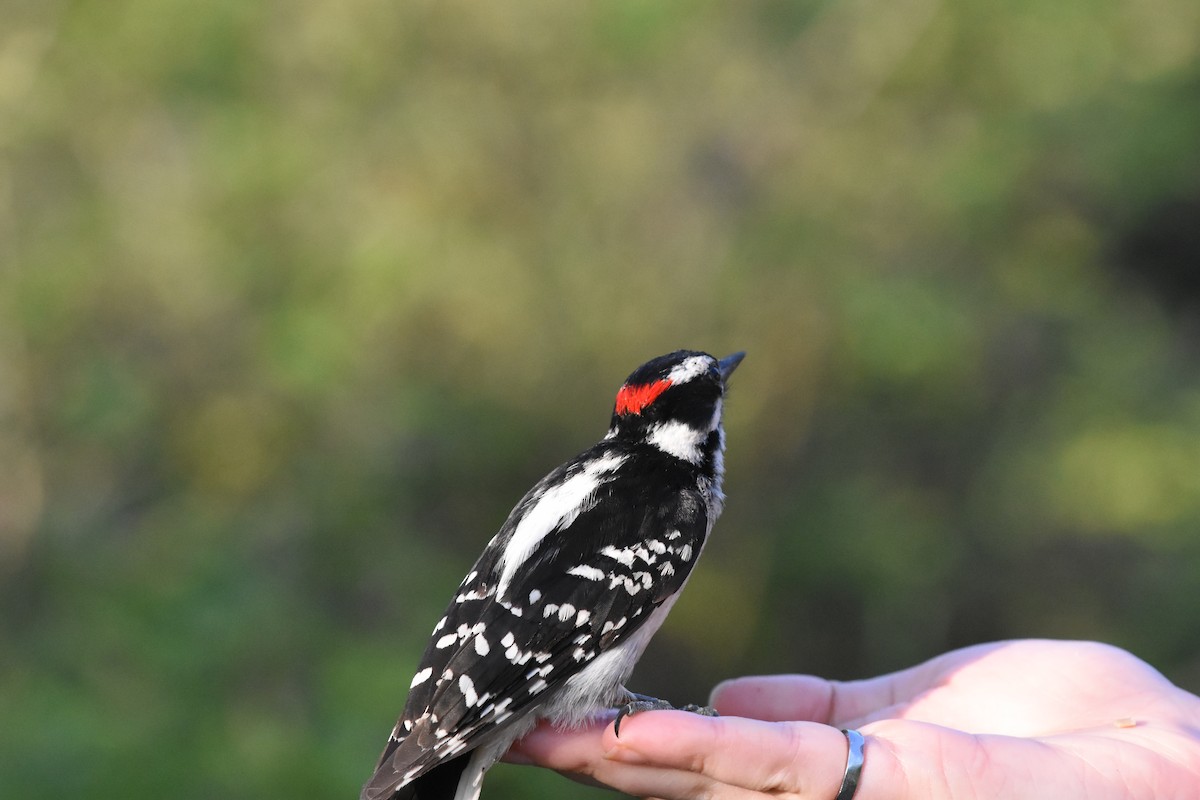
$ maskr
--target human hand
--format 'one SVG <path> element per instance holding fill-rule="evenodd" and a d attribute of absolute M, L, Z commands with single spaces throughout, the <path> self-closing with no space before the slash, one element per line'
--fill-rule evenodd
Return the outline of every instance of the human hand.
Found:
<path fill-rule="evenodd" d="M 847 742 L 839 728 L 856 728 L 866 737 L 865 762 L 855 800 L 926 798 L 1089 798 L 1200 798 L 1200 699 L 1174 686 L 1153 668 L 1123 650 L 1097 643 L 1029 640 L 982 645 L 951 652 L 908 670 L 863 681 L 837 682 L 810 676 L 774 676 L 736 679 L 717 686 L 712 702 L 724 716 L 713 719 L 675 711 L 651 712 L 624 719 L 618 739 L 608 718 L 568 733 L 543 724 L 511 749 L 508 760 L 548 767 L 638 796 L 674 799 L 746 800 L 769 797 L 797 800 L 834 800 L 847 758 Z"/>

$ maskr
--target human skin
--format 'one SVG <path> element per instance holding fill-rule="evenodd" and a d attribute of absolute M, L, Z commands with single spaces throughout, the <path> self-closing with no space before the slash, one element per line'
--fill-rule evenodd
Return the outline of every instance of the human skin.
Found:
<path fill-rule="evenodd" d="M 625 718 L 617 737 L 610 713 L 577 730 L 561 731 L 543 724 L 514 746 L 507 760 L 546 767 L 635 796 L 680 800 L 834 800 L 847 760 L 847 741 L 840 728 L 856 728 L 865 736 L 865 762 L 855 800 L 980 800 L 998 798 L 1078 800 L 1200 798 L 1200 698 L 1175 686 L 1146 663 L 1119 648 L 1092 642 L 1024 640 L 981 645 L 947 653 L 910 669 L 868 680 L 841 682 L 800 675 L 747 677 L 721 683 L 711 697 L 722 717 L 710 718 L 677 711 L 651 711 Z"/>

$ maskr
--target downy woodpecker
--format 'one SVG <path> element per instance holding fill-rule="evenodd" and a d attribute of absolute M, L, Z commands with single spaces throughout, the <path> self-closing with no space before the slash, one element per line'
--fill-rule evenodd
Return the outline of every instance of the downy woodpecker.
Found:
<path fill-rule="evenodd" d="M 601 441 L 551 472 L 522 498 L 466 576 L 435 629 L 411 684 L 404 711 L 389 737 L 373 778 L 364 786 L 360 800 L 477 800 L 485 771 L 541 718 L 566 727 L 581 722 L 599 709 L 625 705 L 621 715 L 657 705 L 629 692 L 623 684 L 684 586 L 723 505 L 723 402 L 727 381 L 745 353 L 719 360 L 703 352 L 681 350 L 654 359 L 637 368 L 619 389 L 608 432 Z"/>

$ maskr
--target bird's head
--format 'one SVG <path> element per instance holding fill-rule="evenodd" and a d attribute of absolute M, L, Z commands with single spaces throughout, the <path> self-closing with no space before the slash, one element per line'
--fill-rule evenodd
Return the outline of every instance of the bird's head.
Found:
<path fill-rule="evenodd" d="M 608 438 L 616 437 L 643 440 L 674 456 L 698 464 L 707 453 L 722 445 L 720 429 L 724 395 L 728 378 L 744 357 L 745 352 L 738 352 L 720 360 L 704 352 L 681 350 L 649 360 L 633 372 L 618 391 Z"/>

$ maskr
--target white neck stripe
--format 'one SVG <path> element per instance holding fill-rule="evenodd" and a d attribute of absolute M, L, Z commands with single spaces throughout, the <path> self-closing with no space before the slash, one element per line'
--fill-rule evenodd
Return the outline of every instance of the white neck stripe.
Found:
<path fill-rule="evenodd" d="M 650 444 L 671 455 L 694 464 L 699 464 L 702 459 L 702 446 L 708 435 L 709 431 L 702 431 L 680 422 L 671 421 L 657 424 L 649 429 L 646 439 Z"/>

